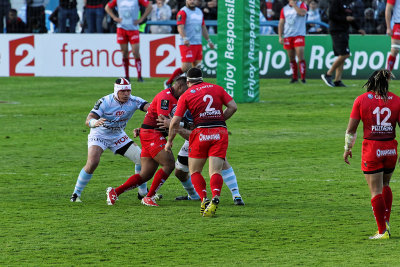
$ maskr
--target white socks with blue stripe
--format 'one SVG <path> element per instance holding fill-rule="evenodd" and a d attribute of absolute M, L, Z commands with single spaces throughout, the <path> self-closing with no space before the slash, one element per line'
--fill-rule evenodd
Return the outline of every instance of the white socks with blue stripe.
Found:
<path fill-rule="evenodd" d="M 230 190 L 232 194 L 232 198 L 234 199 L 236 197 L 241 197 L 238 186 L 236 176 L 234 172 L 232 167 L 226 170 L 222 170 L 222 172 L 221 172 L 223 180 Z"/>
<path fill-rule="evenodd" d="M 83 167 L 79 175 L 75 186 L 74 193 L 75 193 L 79 196 L 81 196 L 81 194 L 84 189 L 90 180 L 92 178 L 93 174 L 89 174 L 84 171 Z"/>

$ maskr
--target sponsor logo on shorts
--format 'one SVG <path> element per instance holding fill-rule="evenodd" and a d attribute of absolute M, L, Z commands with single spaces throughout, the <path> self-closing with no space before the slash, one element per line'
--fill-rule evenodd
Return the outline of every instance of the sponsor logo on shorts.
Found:
<path fill-rule="evenodd" d="M 115 142 L 113 143 L 116 145 L 122 144 L 130 138 L 126 135 L 122 137 Z"/>
<path fill-rule="evenodd" d="M 219 140 L 221 139 L 220 134 L 216 134 L 206 135 L 200 134 L 199 139 L 201 141 L 206 141 Z"/>
<path fill-rule="evenodd" d="M 376 152 L 377 157 L 391 156 L 395 156 L 397 155 L 396 150 L 397 149 L 393 149 L 381 150 L 379 148 Z"/>
<path fill-rule="evenodd" d="M 107 142 L 103 139 L 96 137 L 90 137 L 89 139 L 89 143 L 94 142 L 98 142 L 106 146 L 108 146 Z"/>

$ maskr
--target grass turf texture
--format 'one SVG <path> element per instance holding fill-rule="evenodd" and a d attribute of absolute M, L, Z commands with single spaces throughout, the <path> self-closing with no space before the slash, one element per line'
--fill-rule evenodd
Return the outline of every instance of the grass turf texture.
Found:
<path fill-rule="evenodd" d="M 83 203 L 70 203 L 69 199 L 80 171 L 86 161 L 88 128 L 84 124 L 86 116 L 97 100 L 113 91 L 113 78 L 0 78 L 0 103 L 0 131 L 0 191 L 2 198 L 0 222 L 0 265 L 42 265 L 46 264 L 79 265 L 168 265 L 172 266 L 293 265 L 364 265 L 369 264 L 398 265 L 399 229 L 398 203 L 400 187 L 397 181 L 398 171 L 393 175 L 392 189 L 394 194 L 391 240 L 367 240 L 377 229 L 371 209 L 369 191 L 360 169 L 362 125 L 349 167 L 342 160 L 344 134 L 354 98 L 364 91 L 361 87 L 365 81 L 349 80 L 347 88 L 328 88 L 319 80 L 308 80 L 306 84 L 289 84 L 287 80 L 260 80 L 260 103 L 238 104 L 238 111 L 228 123 L 230 135 L 229 160 L 237 175 L 241 193 L 246 203 L 244 207 L 234 206 L 228 189 L 224 184 L 221 202 L 215 218 L 203 218 L 199 216 L 200 202 L 191 201 L 177 202 L 174 198 L 185 193 L 178 180 L 172 175 L 160 190 L 164 196 L 158 208 L 144 207 L 137 199 L 135 190 L 123 194 L 115 206 L 106 206 L 106 187 L 120 185 L 134 172 L 134 166 L 129 160 L 106 151 L 97 170 L 82 195 Z M 161 88 L 163 79 L 145 79 L 144 84 L 133 83 L 133 94 L 150 101 Z M 132 137 L 131 130 L 142 123 L 144 112 L 137 111 L 125 130 Z M 178 136 L 173 147 L 176 155 L 183 141 Z M 392 91 L 399 94 L 400 83 L 394 80 L 391 85 Z M 209 178 L 205 168 L 203 172 L 208 185 Z"/>

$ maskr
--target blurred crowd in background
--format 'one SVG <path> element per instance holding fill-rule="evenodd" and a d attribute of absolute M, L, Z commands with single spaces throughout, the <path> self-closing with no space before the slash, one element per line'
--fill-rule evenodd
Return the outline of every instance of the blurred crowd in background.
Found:
<path fill-rule="evenodd" d="M 116 33 L 116 23 L 104 11 L 104 7 L 109 0 L 83 0 L 83 8 L 77 6 L 82 0 L 58 0 L 58 5 L 52 10 L 45 9 L 49 2 L 55 0 L 24 0 L 23 5 L 13 6 L 9 0 L 0 0 L 0 29 L 6 33 L 45 33 L 49 32 L 66 33 Z M 353 14 L 358 24 L 369 34 L 386 34 L 385 13 L 386 0 L 354 0 L 352 4 Z M 177 33 L 176 26 L 164 25 L 147 25 L 147 21 L 163 21 L 176 20 L 176 14 L 185 4 L 185 0 L 153 0 L 153 9 L 147 20 L 141 26 L 141 32 L 148 33 Z M 308 7 L 307 20 L 307 34 L 326 34 L 328 30 L 323 23 L 328 23 L 328 14 L 329 0 L 304 0 Z M 288 0 L 260 0 L 260 22 L 265 25 L 260 27 L 260 34 L 267 35 L 278 33 L 276 25 L 268 22 L 279 21 L 281 8 L 287 4 Z M 197 0 L 197 6 L 203 11 L 205 20 L 217 20 L 217 0 Z M 217 26 L 208 26 L 209 34 L 217 33 Z"/>

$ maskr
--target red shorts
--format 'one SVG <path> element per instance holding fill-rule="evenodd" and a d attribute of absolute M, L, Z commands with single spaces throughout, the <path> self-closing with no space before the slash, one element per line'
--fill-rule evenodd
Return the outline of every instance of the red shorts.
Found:
<path fill-rule="evenodd" d="M 202 52 L 202 45 L 191 45 L 188 47 L 184 45 L 180 45 L 179 47 L 181 55 L 181 61 L 183 62 L 187 62 L 191 63 L 196 61 L 198 60 L 202 60 L 203 57 Z"/>
<path fill-rule="evenodd" d="M 361 167 L 362 171 L 367 172 L 372 172 L 394 169 L 396 165 L 397 159 L 397 146 L 398 144 L 396 140 L 385 141 L 381 141 L 369 140 L 364 139 L 362 146 L 362 158 Z"/>
<path fill-rule="evenodd" d="M 117 28 L 117 43 L 120 44 L 127 44 L 128 42 L 133 45 L 134 44 L 139 43 L 140 39 L 139 38 L 139 32 L 138 30 L 130 31 L 120 28 Z"/>
<path fill-rule="evenodd" d="M 392 39 L 400 40 L 400 24 L 394 24 L 392 32 Z"/>
<path fill-rule="evenodd" d="M 189 158 L 206 158 L 211 156 L 218 157 L 225 159 L 228 146 L 228 130 L 224 127 L 218 127 L 214 128 L 198 128 L 192 131 L 189 140 Z"/>
<path fill-rule="evenodd" d="M 160 151 L 164 149 L 166 143 L 166 139 L 161 132 L 151 129 L 145 129 L 141 128 L 140 131 L 140 139 L 142 147 L 141 156 L 142 157 L 149 157 L 154 158 Z"/>
<path fill-rule="evenodd" d="M 284 38 L 284 46 L 283 48 L 287 50 L 289 49 L 293 49 L 296 47 L 304 47 L 305 45 L 305 37 L 303 36 L 296 36 L 294 37 L 290 37 Z"/>

